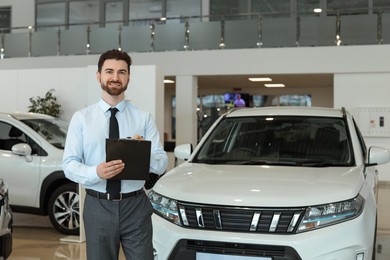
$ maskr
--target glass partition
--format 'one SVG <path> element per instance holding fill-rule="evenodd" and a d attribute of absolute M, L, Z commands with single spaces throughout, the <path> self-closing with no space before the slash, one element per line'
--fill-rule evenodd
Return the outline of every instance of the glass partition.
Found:
<path fill-rule="evenodd" d="M 121 29 L 121 25 L 120 24 L 112 23 L 114 24 L 109 24 L 104 27 L 97 27 L 95 26 L 91 27 L 90 40 L 90 54 L 97 54 L 102 53 L 107 50 L 110 49 L 117 49 L 120 47 L 119 38 L 120 33 Z"/>
<path fill-rule="evenodd" d="M 164 6 L 160 0 L 139 1 L 135 0 L 73 1 L 68 0 L 60 1 L 55 3 L 43 1 L 37 1 L 37 27 L 1 28 L 1 58 L 39 56 L 97 54 L 112 48 L 120 48 L 129 52 L 204 50 L 283 47 L 385 44 L 390 43 L 389 31 L 390 27 L 389 14 L 390 6 L 367 14 L 346 11 L 346 4 L 335 5 L 334 0 L 332 5 L 339 14 L 327 9 L 327 15 L 305 15 L 318 4 L 319 0 L 310 3 L 306 0 L 298 0 L 294 16 L 285 10 L 290 9 L 289 0 L 275 1 L 268 7 L 261 1 L 252 0 L 244 1 L 210 1 L 210 15 L 197 16 L 201 6 L 199 1 L 189 1 L 167 0 Z M 172 15 L 164 21 L 160 19 L 164 13 Z M 130 17 L 126 17 L 129 13 L 121 8 L 128 8 Z M 359 9 L 365 1 L 359 1 Z M 61 14 L 53 17 L 54 11 Z M 101 16 L 105 17 L 105 22 L 101 22 Z M 104 12 L 100 9 L 104 2 Z M 321 5 L 330 2 L 320 1 Z M 69 13 L 67 23 L 66 9 Z M 119 18 L 124 20 L 115 21 Z"/>
<path fill-rule="evenodd" d="M 31 55 L 34 56 L 54 56 L 58 54 L 59 54 L 58 38 L 58 34 L 53 33 L 50 31 L 38 31 L 31 35 Z"/>
<path fill-rule="evenodd" d="M 73 26 L 68 30 L 63 30 L 61 33 L 61 46 L 60 51 L 61 55 L 78 55 L 87 54 L 88 32 L 88 26 Z"/>
<path fill-rule="evenodd" d="M 10 33 L 4 34 L 4 42 L 3 46 L 4 50 L 4 57 L 6 58 L 21 57 L 28 57 L 29 55 L 28 33 L 24 33 L 22 32 L 20 33 Z"/>

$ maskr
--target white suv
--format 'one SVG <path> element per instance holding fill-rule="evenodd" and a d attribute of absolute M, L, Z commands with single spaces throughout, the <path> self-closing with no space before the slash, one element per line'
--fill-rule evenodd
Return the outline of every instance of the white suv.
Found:
<path fill-rule="evenodd" d="M 0 113 L 0 177 L 9 185 L 10 201 L 11 208 L 15 212 L 31 213 L 42 215 L 49 215 L 52 224 L 59 232 L 69 235 L 75 235 L 79 233 L 79 203 L 78 186 L 66 178 L 62 170 L 62 158 L 68 124 L 47 115 L 28 113 Z"/>
<path fill-rule="evenodd" d="M 186 161 L 163 176 L 149 193 L 154 208 L 153 221 L 155 254 L 159 260 L 175 260 L 246 259 L 250 260 L 345 259 L 361 260 L 374 259 L 377 215 L 377 171 L 374 166 L 390 161 L 390 151 L 379 147 L 366 148 L 364 141 L 351 115 L 343 109 L 280 107 L 263 108 L 245 108 L 233 110 L 219 118 L 202 139 L 196 149 L 192 152 L 189 144 L 176 147 L 175 156 Z"/>

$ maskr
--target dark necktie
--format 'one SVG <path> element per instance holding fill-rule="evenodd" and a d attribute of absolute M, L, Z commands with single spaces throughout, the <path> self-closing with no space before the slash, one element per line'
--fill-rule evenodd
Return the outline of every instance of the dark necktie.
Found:
<path fill-rule="evenodd" d="M 114 107 L 109 109 L 111 113 L 109 129 L 109 138 L 118 139 L 119 137 L 119 127 L 118 122 L 115 115 L 118 111 L 118 109 Z M 106 190 L 109 194 L 114 196 L 120 193 L 121 188 L 121 184 L 120 180 L 107 180 Z"/>

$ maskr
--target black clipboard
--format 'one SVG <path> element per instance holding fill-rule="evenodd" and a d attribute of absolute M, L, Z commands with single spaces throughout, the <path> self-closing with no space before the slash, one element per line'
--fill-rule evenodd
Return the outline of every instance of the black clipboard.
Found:
<path fill-rule="evenodd" d="M 125 163 L 125 167 L 123 171 L 117 175 L 110 179 L 115 180 L 149 180 L 150 163 L 151 149 L 151 141 L 146 140 L 124 139 L 106 139 L 106 161 L 108 162 L 114 160 L 121 159 Z"/>

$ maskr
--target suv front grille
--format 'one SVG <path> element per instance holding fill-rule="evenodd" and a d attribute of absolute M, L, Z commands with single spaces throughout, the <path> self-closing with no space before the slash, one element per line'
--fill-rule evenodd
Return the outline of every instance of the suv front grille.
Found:
<path fill-rule="evenodd" d="M 217 230 L 225 231 L 242 232 L 275 233 L 283 234 L 284 233 L 293 233 L 296 229 L 297 225 L 306 209 L 300 208 L 254 208 L 232 207 L 205 205 L 201 205 L 182 202 L 178 202 L 179 213 L 183 226 L 196 229 Z"/>

